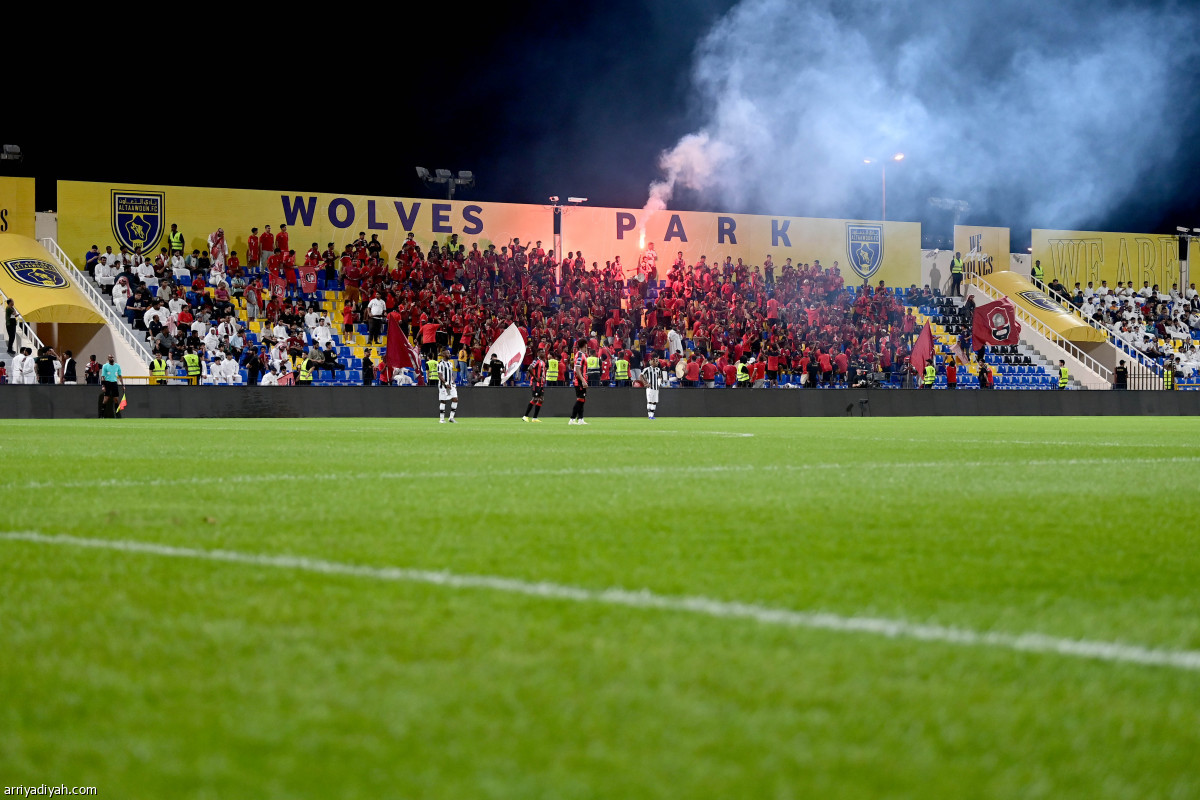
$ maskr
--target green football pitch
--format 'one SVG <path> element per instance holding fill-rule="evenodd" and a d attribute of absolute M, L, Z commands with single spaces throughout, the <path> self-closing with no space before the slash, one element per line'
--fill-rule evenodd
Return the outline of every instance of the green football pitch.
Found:
<path fill-rule="evenodd" d="M 1196 521 L 1200 423 L 1189 418 L 854 419 L 593 419 L 587 428 L 512 420 L 185 420 L 7 421 L 0 425 L 0 785 L 96 786 L 100 798 L 1190 798 L 1200 796 L 1200 536 Z"/>

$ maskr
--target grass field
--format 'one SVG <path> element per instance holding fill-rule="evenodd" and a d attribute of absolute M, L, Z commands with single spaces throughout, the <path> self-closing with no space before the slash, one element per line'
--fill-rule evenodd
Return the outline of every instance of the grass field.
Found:
<path fill-rule="evenodd" d="M 2 422 L 0 498 L 0 785 L 89 785 L 114 798 L 1192 798 L 1200 796 L 1200 538 L 1196 523 L 1200 423 L 1190 419 L 856 419 L 593 419 L 587 428 L 503 420 L 343 420 Z"/>

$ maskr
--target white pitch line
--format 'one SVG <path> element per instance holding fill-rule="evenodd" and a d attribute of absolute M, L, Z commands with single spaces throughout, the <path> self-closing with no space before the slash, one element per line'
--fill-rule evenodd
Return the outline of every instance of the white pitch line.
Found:
<path fill-rule="evenodd" d="M 0 540 L 125 552 L 176 558 L 240 564 L 400 583 L 416 583 L 454 589 L 480 589 L 552 600 L 696 614 L 714 618 L 744 620 L 781 627 L 855 633 L 966 646 L 994 648 L 1112 662 L 1200 671 L 1200 651 L 1161 649 L 1114 642 L 1060 638 L 1036 633 L 1013 634 L 983 631 L 875 617 L 849 616 L 817 611 L 798 611 L 696 596 L 661 595 L 647 590 L 606 589 L 596 590 L 546 582 L 532 582 L 496 576 L 455 574 L 450 572 L 348 564 L 304 557 L 189 548 L 138 541 L 81 538 L 67 535 L 45 535 L 35 532 L 2 532 Z"/>
<path fill-rule="evenodd" d="M 1138 464 L 1200 464 L 1200 456 L 1142 458 L 1090 458 L 967 461 L 944 460 L 896 463 L 884 461 L 799 463 L 793 464 L 728 464 L 681 466 L 631 465 L 591 468 L 511 469 L 507 470 L 342 471 L 322 473 L 268 473 L 225 476 L 217 475 L 140 479 L 102 478 L 72 481 L 45 480 L 20 482 L 0 482 L 0 492 L 20 490 L 189 486 L 196 484 L 237 485 L 246 483 L 327 480 L 397 480 L 450 479 L 480 477 L 516 477 L 627 475 L 666 474 L 670 475 L 739 472 L 801 472 L 827 470 L 861 472 L 868 470 L 908 470 L 945 467 L 993 469 L 1001 465 L 1014 465 L 1023 467 L 1100 466 L 1124 466 Z"/>

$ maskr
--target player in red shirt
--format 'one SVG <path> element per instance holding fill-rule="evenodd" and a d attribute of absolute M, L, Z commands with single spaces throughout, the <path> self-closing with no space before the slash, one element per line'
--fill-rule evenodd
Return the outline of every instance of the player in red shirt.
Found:
<path fill-rule="evenodd" d="M 577 341 L 573 367 L 573 382 L 576 394 L 576 399 L 568 425 L 576 424 L 583 425 L 589 424 L 584 420 L 584 406 L 586 401 L 588 384 L 587 373 L 587 364 L 588 344 L 587 340 L 582 338 Z"/>
<path fill-rule="evenodd" d="M 532 411 L 532 422 L 539 422 L 538 415 L 542 407 L 546 384 L 546 371 L 545 352 L 544 348 L 539 348 L 535 359 L 529 364 L 528 371 L 532 396 L 522 420 L 528 423 L 531 419 L 530 414 Z"/>
<path fill-rule="evenodd" d="M 286 224 L 281 224 L 279 233 L 275 238 L 275 246 L 278 247 L 281 251 L 286 252 L 289 250 L 289 236 Z"/>

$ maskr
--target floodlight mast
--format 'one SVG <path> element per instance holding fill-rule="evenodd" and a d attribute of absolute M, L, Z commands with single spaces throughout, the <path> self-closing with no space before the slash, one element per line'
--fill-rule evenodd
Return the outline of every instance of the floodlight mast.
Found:
<path fill-rule="evenodd" d="M 553 246 L 556 258 L 556 268 L 555 281 L 560 287 L 562 282 L 561 266 L 564 258 L 562 239 L 562 220 L 564 205 L 580 205 L 587 202 L 589 198 L 572 196 L 567 196 L 565 204 L 561 200 L 560 196 L 554 195 L 548 197 L 553 209 Z"/>
<path fill-rule="evenodd" d="M 431 187 L 435 184 L 445 184 L 447 188 L 447 198 L 452 201 L 457 187 L 465 187 L 469 188 L 475 186 L 475 178 L 473 172 L 468 170 L 460 170 L 455 177 L 448 169 L 436 169 L 432 176 L 427 168 L 418 166 L 415 168 L 418 176 L 427 186 Z"/>

